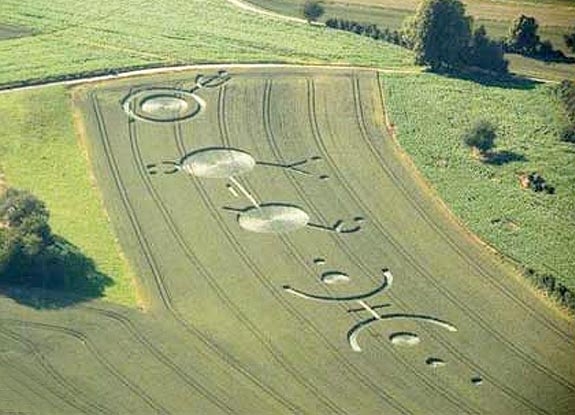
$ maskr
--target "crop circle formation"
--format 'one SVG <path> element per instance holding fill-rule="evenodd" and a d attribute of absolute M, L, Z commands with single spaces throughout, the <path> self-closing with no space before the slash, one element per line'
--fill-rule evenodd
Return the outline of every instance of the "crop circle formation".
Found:
<path fill-rule="evenodd" d="M 246 211 L 241 213 L 238 218 L 239 225 L 246 230 L 258 233 L 284 233 L 296 230 L 306 226 L 309 221 L 309 215 L 304 211 L 298 207 L 286 205 L 265 205 L 251 208 Z"/>
<path fill-rule="evenodd" d="M 203 101 L 193 93 L 181 90 L 165 88 L 153 88 L 136 92 L 129 95 L 124 99 L 123 104 L 124 111 L 131 117 L 140 121 L 155 122 L 171 122 L 182 121 L 193 117 L 199 113 L 203 107 Z"/>
<path fill-rule="evenodd" d="M 249 172 L 253 170 L 256 164 L 255 159 L 249 154 L 239 150 L 218 148 L 216 149 L 206 149 L 191 154 L 184 159 L 182 163 L 183 170 L 194 176 L 205 178 L 212 178 L 223 179 L 241 175 Z"/>

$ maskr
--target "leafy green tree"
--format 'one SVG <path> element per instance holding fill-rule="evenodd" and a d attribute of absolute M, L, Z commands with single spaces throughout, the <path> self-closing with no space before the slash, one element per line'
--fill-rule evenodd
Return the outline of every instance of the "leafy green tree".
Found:
<path fill-rule="evenodd" d="M 571 51 L 575 53 L 575 28 L 574 26 L 571 33 L 564 35 L 564 39 L 566 44 Z"/>
<path fill-rule="evenodd" d="M 317 21 L 324 13 L 325 11 L 323 7 L 320 3 L 316 1 L 308 0 L 304 5 L 303 10 L 303 14 L 306 20 L 309 22 Z"/>
<path fill-rule="evenodd" d="M 475 148 L 482 154 L 486 153 L 494 147 L 496 136 L 496 130 L 494 126 L 487 121 L 482 120 L 473 125 L 474 126 L 464 133 L 463 137 L 463 141 L 467 146 Z"/>
<path fill-rule="evenodd" d="M 482 24 L 480 27 L 475 30 L 470 42 L 468 51 L 466 55 L 466 63 L 467 65 L 501 73 L 508 73 L 508 62 L 504 57 L 504 51 L 501 44 L 488 38 L 485 28 Z"/>
<path fill-rule="evenodd" d="M 538 29 L 538 23 L 534 17 L 530 17 L 523 15 L 519 15 L 511 24 L 506 42 L 509 50 L 513 52 L 528 55 L 537 53 L 537 48 L 540 43 L 540 38 L 537 33 Z"/>
<path fill-rule="evenodd" d="M 433 70 L 459 67 L 462 63 L 464 54 L 468 46 L 471 35 L 471 17 L 465 16 L 465 6 L 458 0 L 424 0 L 419 6 L 415 15 L 413 45 L 417 63 L 430 65 Z"/>

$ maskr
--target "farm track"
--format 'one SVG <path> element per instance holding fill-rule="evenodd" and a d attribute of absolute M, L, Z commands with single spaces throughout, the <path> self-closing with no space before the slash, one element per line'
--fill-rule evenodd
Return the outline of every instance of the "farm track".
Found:
<path fill-rule="evenodd" d="M 363 203 L 353 188 L 347 181 L 331 157 L 325 146 L 321 137 L 314 134 L 317 144 L 322 151 L 322 156 L 326 157 L 339 180 L 350 195 L 362 209 L 372 220 L 380 232 L 405 260 L 405 261 L 413 266 L 419 273 L 422 276 L 434 286 L 438 288 L 449 300 L 459 308 L 465 310 L 469 308 L 464 305 L 452 294 L 447 295 L 442 285 L 417 262 L 393 237 L 383 226 L 377 219 L 377 215 L 374 215 L 369 207 Z M 470 358 L 464 355 L 457 349 L 451 346 L 449 342 L 442 336 L 430 331 L 423 326 L 422 331 L 427 331 L 430 337 L 434 338 L 448 350 L 467 364 L 470 369 L 474 370 L 478 370 L 483 373 L 481 365 L 477 364 Z M 533 404 L 494 378 L 489 375 L 485 374 L 484 377 L 497 386 L 505 393 L 517 400 L 529 408 L 534 410 L 539 413 L 551 414 L 547 411 Z M 488 332 L 494 334 L 490 327 L 483 323 L 482 319 L 476 315 L 471 311 L 467 311 L 471 318 Z M 312 82 L 310 90 L 311 100 L 315 103 L 315 94 Z M 405 304 L 400 299 L 388 294 L 392 298 L 400 305 L 407 308 Z M 355 262 L 362 267 L 364 271 L 369 275 L 369 270 L 364 267 L 356 258 Z M 314 119 L 315 129 L 319 132 L 319 128 L 315 122 L 315 110 L 311 115 Z M 346 252 L 353 257 L 356 257 L 351 250 L 346 247 Z M 312 104 L 311 108 L 315 108 L 315 104 Z M 516 349 L 512 345 L 511 349 Z"/>
<path fill-rule="evenodd" d="M 381 162 L 381 166 L 385 173 L 393 182 L 411 204 L 421 217 L 458 255 L 474 268 L 484 277 L 490 282 L 490 284 L 522 308 L 525 312 L 551 330 L 563 337 L 563 339 L 575 345 L 575 339 L 572 334 L 561 329 L 546 317 L 533 312 L 529 305 L 512 293 L 512 291 L 501 282 L 491 273 L 483 267 L 481 263 L 476 260 L 463 250 L 459 246 L 427 212 L 419 206 L 410 193 L 403 182 L 395 173 L 378 150 L 373 145 L 364 123 L 364 117 L 361 110 L 358 115 L 362 121 L 362 137 L 373 154 Z M 379 74 L 376 73 L 381 106 L 383 114 L 387 114 L 385 107 L 385 102 L 383 96 L 383 88 Z M 359 94 L 359 88 L 356 84 L 356 89 Z M 390 130 L 388 134 L 393 134 Z M 573 388 L 575 385 L 571 384 Z"/>
<path fill-rule="evenodd" d="M 366 126 L 363 111 L 361 105 L 361 99 L 358 78 L 353 79 L 354 101 L 356 105 L 358 123 L 362 132 L 361 136 L 367 147 L 380 162 L 379 166 L 401 192 L 424 221 L 437 232 L 462 259 L 474 267 L 494 285 L 496 277 L 489 273 L 475 261 L 474 261 L 459 248 L 456 243 L 437 226 L 411 196 L 403 184 L 393 172 L 379 152 L 374 148 Z M 572 391 L 575 391 L 575 385 L 560 375 L 550 370 L 516 346 L 502 334 L 493 329 L 474 311 L 458 300 L 456 295 L 437 279 L 433 276 L 410 255 L 410 261 L 415 264 L 422 274 L 432 282 L 443 293 L 447 293 L 446 297 L 456 304 L 479 325 L 519 356 L 527 363 L 536 367 L 544 373 Z M 572 342 L 572 337 L 553 326 L 549 326 L 546 321 L 539 320 L 543 325 L 559 334 L 566 340 Z M 524 309 L 528 309 L 527 305 L 514 296 L 508 297 L 508 290 L 504 290 L 504 294 L 513 301 Z M 383 230 L 382 224 L 378 222 L 378 226 Z M 401 247 L 405 254 L 409 255 L 405 249 Z M 392 238 L 389 234 L 387 237 Z"/>
<path fill-rule="evenodd" d="M 152 398 L 141 388 L 120 373 L 99 351 L 85 334 L 77 330 L 69 328 L 42 323 L 37 323 L 19 320 L 9 319 L 0 319 L 0 323 L 5 323 L 22 327 L 31 328 L 59 333 L 65 335 L 74 339 L 81 343 L 98 362 L 117 380 L 129 389 L 158 414 L 169 414 L 169 412 Z M 37 349 L 34 350 L 36 354 Z"/>
<path fill-rule="evenodd" d="M 275 287 L 271 285 L 257 265 L 253 262 L 245 250 L 241 249 L 241 245 L 229 230 L 222 216 L 218 213 L 218 208 L 211 203 L 209 196 L 202 187 L 193 177 L 189 177 L 189 181 L 193 183 L 206 205 L 209 209 L 213 218 L 217 221 L 218 225 L 236 252 L 242 259 L 243 263 L 247 266 L 263 285 L 283 308 L 291 315 L 300 321 L 312 330 L 325 344 L 333 355 L 337 357 L 345 365 L 344 367 L 357 378 L 359 382 L 370 389 L 378 396 L 380 395 L 384 397 L 385 401 L 394 406 L 403 414 L 408 414 L 412 413 L 401 405 L 394 403 L 392 398 L 388 396 L 387 392 L 370 380 L 365 379 L 357 369 L 342 354 L 312 322 L 301 313 L 278 293 Z M 177 138 L 180 155 L 186 154 L 186 149 L 181 134 L 177 134 Z M 229 143 L 225 130 L 220 122 L 220 133 L 222 136 L 224 144 Z"/>
<path fill-rule="evenodd" d="M 313 390 L 315 395 L 319 397 L 333 413 L 340 413 L 345 414 L 336 405 L 327 398 L 322 396 L 318 390 L 308 381 L 293 367 L 287 362 L 286 357 L 269 342 L 255 324 L 241 312 L 236 304 L 225 294 L 225 290 L 217 284 L 216 279 L 194 254 L 186 242 L 183 236 L 158 193 L 146 173 L 140 170 L 140 176 L 145 185 L 149 195 L 151 196 L 160 212 L 165 223 L 191 266 L 198 271 L 201 276 L 208 284 L 231 314 L 235 316 L 248 331 L 253 334 L 274 358 L 278 364 L 292 376 L 296 382 L 307 388 Z M 137 142 L 137 135 L 135 130 L 130 135 L 134 159 L 138 161 L 138 165 L 144 165 L 141 152 Z M 182 150 L 181 134 L 178 130 L 179 124 L 175 128 L 175 137 L 177 137 L 178 149 Z M 305 413 L 301 408 L 293 407 L 290 410 L 295 410 L 299 413 Z M 184 149 L 182 155 L 186 154 Z M 280 396 L 275 393 L 275 397 Z M 203 199 L 208 203 L 206 198 Z"/>
<path fill-rule="evenodd" d="M 408 363 L 406 359 L 391 346 L 380 339 L 375 340 L 393 355 L 402 365 L 425 385 L 439 394 L 454 405 L 455 408 L 462 410 L 469 414 L 477 414 L 481 413 L 479 409 L 470 407 L 453 393 L 437 385 L 433 384 L 430 377 L 414 368 L 413 364 Z M 263 100 L 263 116 L 268 142 L 273 153 L 277 160 L 285 161 L 278 146 L 273 132 L 271 120 L 271 101 L 272 81 L 268 79 Z M 328 223 L 329 219 L 325 217 L 313 202 L 299 182 L 290 175 L 289 172 L 284 171 L 285 175 L 298 195 L 301 201 L 305 202 L 306 206 L 310 207 L 315 217 L 320 218 L 323 223 Z M 345 243 L 340 240 L 335 234 L 331 234 L 331 239 L 346 253 L 348 257 L 353 263 L 366 272 L 366 275 L 372 275 L 368 267 L 363 264 L 359 259 L 355 257 Z M 289 239 L 289 237 L 280 235 L 281 238 L 301 264 L 312 272 L 313 271 L 296 247 Z M 312 126 L 312 122 L 315 118 L 315 111 L 309 107 L 310 85 L 314 81 L 308 80 L 307 84 L 308 90 L 308 109 L 310 116 L 310 128 L 315 138 L 321 137 L 319 130 Z M 347 312 L 347 307 L 341 303 L 339 306 L 342 311 Z M 392 294 L 386 293 L 390 298 L 394 298 Z M 371 281 L 378 282 L 371 277 L 370 277 Z"/>
<path fill-rule="evenodd" d="M 431 378 L 424 373 L 426 372 L 420 372 L 414 368 L 413 364 L 408 363 L 406 359 L 391 346 L 385 343 L 378 338 L 376 341 L 393 355 L 401 364 L 406 369 L 410 372 L 425 385 L 439 394 L 454 405 L 455 408 L 462 410 L 469 414 L 481 414 L 480 410 L 476 408 L 472 408 L 454 394 L 450 392 L 446 389 L 432 383 Z M 272 80 L 267 80 L 263 103 L 263 117 L 268 143 L 276 159 L 282 162 L 286 162 L 277 144 L 272 128 L 271 117 L 271 110 L 270 106 L 271 102 Z M 328 223 L 328 220 L 315 205 L 310 197 L 305 194 L 305 191 L 298 181 L 291 176 L 289 172 L 284 171 L 285 175 L 298 195 L 300 200 L 310 207 L 315 217 L 320 218 L 323 223 Z M 299 263 L 313 273 L 313 271 L 296 247 L 289 239 L 289 237 L 280 235 L 281 239 L 292 253 Z M 348 258 L 356 265 L 367 273 L 366 275 L 371 275 L 367 267 L 354 257 L 342 241 L 332 234 L 331 239 L 348 254 Z M 319 137 L 319 131 L 310 126 L 313 132 L 314 136 Z M 347 312 L 347 307 L 339 303 L 339 307 L 342 311 Z M 393 298 L 392 294 L 386 293 L 391 298 Z M 307 80 L 309 89 L 309 83 L 314 81 Z"/>

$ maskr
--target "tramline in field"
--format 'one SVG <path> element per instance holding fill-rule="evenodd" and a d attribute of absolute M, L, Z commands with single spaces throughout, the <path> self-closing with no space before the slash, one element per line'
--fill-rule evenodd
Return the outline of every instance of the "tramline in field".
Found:
<path fill-rule="evenodd" d="M 33 385 L 35 409 L 47 413 L 342 414 L 567 414 L 573 399 L 572 325 L 559 319 L 520 282 L 509 276 L 510 269 L 467 235 L 417 183 L 385 129 L 381 88 L 386 78 L 371 70 L 292 68 L 231 69 L 210 74 L 185 73 L 116 81 L 81 90 L 76 102 L 83 111 L 94 169 L 122 246 L 136 267 L 148 308 L 145 313 L 98 302 L 45 313 L 1 300 L 0 312 L 17 318 L 0 322 L 0 336 L 12 352 L 0 354 L 0 369 L 48 380 Z M 11 382 L 7 387 L 22 393 L 22 386 Z M 14 404 L 14 410 L 31 410 Z"/>

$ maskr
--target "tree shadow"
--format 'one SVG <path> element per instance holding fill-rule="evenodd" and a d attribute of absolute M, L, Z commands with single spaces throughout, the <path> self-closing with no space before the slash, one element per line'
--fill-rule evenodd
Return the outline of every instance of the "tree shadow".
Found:
<path fill-rule="evenodd" d="M 484 162 L 487 164 L 500 166 L 506 164 L 513 162 L 523 162 L 528 160 L 523 154 L 519 154 L 511 151 L 504 150 L 497 152 L 492 152 L 486 155 Z"/>
<path fill-rule="evenodd" d="M 453 69 L 449 70 L 434 70 L 428 69 L 428 72 L 433 73 L 450 78 L 459 79 L 473 82 L 484 86 L 495 87 L 506 89 L 511 89 L 530 90 L 543 83 L 542 82 L 526 78 L 512 74 L 497 74 L 478 69 L 457 70 Z"/>
<path fill-rule="evenodd" d="M 52 250 L 43 261 L 42 268 L 44 273 L 43 277 L 19 275 L 18 279 L 11 278 L 0 287 L 0 295 L 4 295 L 14 300 L 18 303 L 37 309 L 46 309 L 53 310 L 71 306 L 83 302 L 102 297 L 106 288 L 111 286 L 115 283 L 110 277 L 98 271 L 94 261 L 83 254 L 75 245 L 60 237 L 56 237 Z"/>

